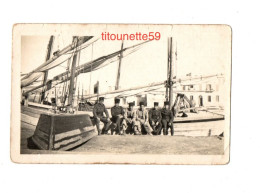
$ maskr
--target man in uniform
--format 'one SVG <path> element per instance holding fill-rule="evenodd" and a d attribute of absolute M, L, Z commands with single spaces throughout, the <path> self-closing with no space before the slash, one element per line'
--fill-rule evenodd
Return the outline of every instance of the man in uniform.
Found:
<path fill-rule="evenodd" d="M 173 114 L 171 110 L 169 110 L 169 103 L 167 100 L 165 103 L 164 101 L 164 106 L 162 110 L 161 111 L 162 118 L 163 132 L 164 135 L 168 135 L 168 127 L 172 128 L 171 129 L 171 136 L 175 135 L 174 134 L 173 119 L 174 119 Z"/>
<path fill-rule="evenodd" d="M 154 102 L 154 108 L 150 110 L 149 115 L 149 122 L 151 127 L 152 127 L 154 135 L 160 135 L 162 127 L 161 121 L 162 117 L 161 116 L 161 112 L 158 108 L 159 103 L 158 102 Z"/>
<path fill-rule="evenodd" d="M 135 127 L 137 127 L 136 122 L 136 111 L 132 108 L 134 107 L 134 103 L 132 102 L 133 103 L 129 103 L 129 108 L 127 109 L 125 113 L 125 117 L 124 117 L 125 119 L 123 123 L 123 125 L 124 123 L 127 129 L 127 132 L 131 134 L 132 132 L 133 134 L 134 128 Z"/>
<path fill-rule="evenodd" d="M 95 104 L 93 110 L 94 119 L 95 119 L 98 132 L 98 136 L 99 135 L 107 133 L 109 126 L 111 122 L 109 118 L 109 115 L 107 110 L 104 104 L 104 97 L 100 97 L 98 103 Z M 104 123 L 104 127 L 103 128 L 101 132 L 100 125 L 100 121 Z M 105 112 L 105 117 L 104 115 Z"/>
<path fill-rule="evenodd" d="M 138 125 L 138 129 L 140 133 L 142 131 L 142 127 L 144 127 L 145 131 L 146 131 L 147 135 L 152 135 L 152 130 L 149 124 L 149 117 L 148 112 L 144 107 L 144 103 L 142 102 L 139 103 L 140 107 L 137 111 L 136 114 L 136 118 Z"/>
<path fill-rule="evenodd" d="M 124 110 L 122 106 L 119 106 L 120 100 L 121 99 L 115 98 L 115 107 L 114 105 L 111 109 L 111 113 L 112 117 L 111 120 L 116 126 L 116 130 L 117 130 L 119 135 L 121 134 L 125 134 L 126 126 L 122 124 L 124 119 Z M 113 128 L 111 131 L 111 134 L 113 134 Z M 121 130 L 121 126 L 123 127 L 122 132 Z"/>

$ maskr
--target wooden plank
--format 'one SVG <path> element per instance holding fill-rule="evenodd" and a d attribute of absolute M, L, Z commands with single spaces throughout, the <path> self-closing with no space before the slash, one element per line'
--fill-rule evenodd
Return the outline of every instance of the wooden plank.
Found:
<path fill-rule="evenodd" d="M 48 105 L 41 104 L 32 102 L 28 102 L 28 105 L 32 107 L 36 107 L 44 110 L 47 110 L 52 108 L 52 106 Z"/>
<path fill-rule="evenodd" d="M 29 124 L 34 125 L 36 126 L 38 122 L 39 119 L 34 117 L 29 116 L 25 114 L 21 114 L 21 121 Z"/>
<path fill-rule="evenodd" d="M 32 125 L 28 123 L 24 122 L 21 121 L 21 128 L 27 129 L 34 130 L 36 129 L 36 125 Z"/>
<path fill-rule="evenodd" d="M 37 114 L 42 114 L 47 112 L 45 110 L 41 110 L 33 108 L 34 107 L 29 107 L 21 106 L 21 112 L 24 112 L 25 111 Z"/>
<path fill-rule="evenodd" d="M 88 126 L 90 127 L 86 127 L 82 129 L 77 129 L 70 131 L 58 134 L 55 135 L 55 142 L 60 140 L 66 137 L 70 136 L 74 136 L 79 135 L 92 130 L 95 130 L 95 127 L 93 126 Z"/>
<path fill-rule="evenodd" d="M 93 126 L 92 123 L 92 122 L 89 116 L 85 114 L 81 114 L 79 115 L 70 115 L 72 116 L 65 115 L 55 116 L 55 123 L 54 121 L 55 127 L 55 134 L 58 134 L 70 131 L 77 129 L 82 129 L 85 127 Z"/>
<path fill-rule="evenodd" d="M 58 150 L 68 150 L 80 145 L 81 144 L 89 140 L 98 134 L 95 132 L 94 131 L 94 130 L 92 130 L 88 132 L 88 136 L 82 138 L 74 142 L 72 142 L 72 143 L 65 146 L 61 146 Z"/>
<path fill-rule="evenodd" d="M 21 113 L 32 117 L 37 118 L 39 119 L 40 115 L 41 114 L 33 113 L 32 113 L 28 111 L 23 110 L 25 111 L 22 111 Z"/>

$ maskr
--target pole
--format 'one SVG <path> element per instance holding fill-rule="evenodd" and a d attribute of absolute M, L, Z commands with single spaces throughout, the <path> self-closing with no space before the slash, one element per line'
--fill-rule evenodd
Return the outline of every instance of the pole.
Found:
<path fill-rule="evenodd" d="M 168 79 L 169 87 L 169 108 L 170 110 L 173 104 L 173 83 L 172 85 L 173 77 L 173 70 L 172 55 L 172 37 L 171 37 L 167 40 L 169 40 L 168 44 L 169 42 L 169 81 Z"/>
<path fill-rule="evenodd" d="M 75 82 L 74 84 L 75 76 L 75 71 L 77 60 L 78 53 L 76 52 L 73 57 L 73 59 L 71 69 L 71 73 L 70 82 L 69 89 L 68 104 L 70 106 L 72 106 L 73 102 L 74 88 L 74 86 Z M 76 44 L 78 43 L 78 37 L 73 37 L 73 43 Z M 74 46 L 77 47 L 77 46 L 78 45 Z"/>
<path fill-rule="evenodd" d="M 81 98 L 82 102 L 84 101 L 83 94 L 83 83 L 82 86 L 82 94 Z"/>
<path fill-rule="evenodd" d="M 168 42 L 167 57 L 167 77 L 166 81 L 167 79 L 166 85 L 166 89 L 165 100 L 168 101 L 169 101 L 169 90 L 168 86 L 169 74 L 169 63 L 170 65 L 169 56 L 169 51 L 170 45 L 169 44 L 169 40 L 168 38 Z"/>
<path fill-rule="evenodd" d="M 121 51 L 119 57 L 119 63 L 117 77 L 115 89 L 116 90 L 120 89 L 119 88 L 120 77 L 121 69 L 121 63 L 123 55 L 123 46 L 124 42 L 122 41 L 121 47 Z"/>
<path fill-rule="evenodd" d="M 91 65 L 91 69 L 90 74 L 89 87 L 89 94 L 91 94 L 91 90 L 92 78 L 92 62 Z M 93 61 L 93 48 L 94 42 L 92 45 L 91 57 L 91 61 Z"/>
<path fill-rule="evenodd" d="M 54 38 L 53 34 L 50 38 L 47 48 L 47 53 L 45 61 L 48 61 L 50 59 L 52 51 L 54 39 Z M 47 81 L 48 75 L 48 71 L 45 71 L 43 80 L 43 84 L 45 85 Z M 45 92 L 43 88 L 42 90 L 42 94 L 40 100 L 41 103 L 43 101 L 45 97 Z"/>

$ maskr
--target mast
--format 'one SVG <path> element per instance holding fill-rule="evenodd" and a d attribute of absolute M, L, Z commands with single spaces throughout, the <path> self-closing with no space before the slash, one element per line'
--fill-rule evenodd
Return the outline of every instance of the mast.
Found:
<path fill-rule="evenodd" d="M 73 100 L 74 91 L 75 77 L 75 72 L 77 60 L 78 52 L 76 52 L 73 57 L 71 69 L 71 73 L 70 82 L 69 89 L 68 104 L 70 106 L 72 106 Z M 78 37 L 76 36 L 74 37 L 73 38 L 73 44 L 77 44 L 74 46 L 77 47 L 78 41 Z"/>
<path fill-rule="evenodd" d="M 82 92 L 81 101 L 84 101 L 83 92 L 83 83 L 82 85 Z"/>
<path fill-rule="evenodd" d="M 80 96 L 80 92 L 79 87 L 78 85 L 78 97 L 77 95 L 78 103 L 79 103 Z"/>
<path fill-rule="evenodd" d="M 90 77 L 89 84 L 89 94 L 91 94 L 91 90 L 92 76 L 92 63 L 91 65 Z M 92 44 L 91 57 L 91 61 L 93 61 L 93 47 L 94 43 Z"/>
<path fill-rule="evenodd" d="M 173 102 L 173 70 L 172 55 L 172 37 L 168 38 L 169 51 L 168 55 L 169 61 L 168 59 L 169 71 L 169 77 L 168 81 L 169 87 L 169 108 L 171 109 Z"/>
<path fill-rule="evenodd" d="M 167 74 L 166 85 L 166 89 L 165 100 L 168 101 L 169 101 L 169 90 L 168 86 L 169 74 L 169 50 L 170 46 L 169 48 L 170 44 L 169 46 L 169 41 L 168 39 L 168 43 L 167 56 Z"/>
<path fill-rule="evenodd" d="M 120 89 L 119 88 L 120 77 L 121 69 L 121 63 L 123 55 L 123 45 L 124 43 L 122 39 L 121 50 L 119 57 L 119 63 L 117 77 L 115 89 L 116 90 Z"/>
<path fill-rule="evenodd" d="M 50 59 L 52 51 L 54 39 L 54 38 L 53 34 L 50 38 L 47 48 L 47 53 L 45 61 L 48 61 Z M 48 75 L 48 71 L 45 71 L 43 80 L 43 84 L 45 85 L 47 81 Z M 42 89 L 42 93 L 40 101 L 41 102 L 44 100 L 45 96 L 45 91 L 46 90 Z"/>

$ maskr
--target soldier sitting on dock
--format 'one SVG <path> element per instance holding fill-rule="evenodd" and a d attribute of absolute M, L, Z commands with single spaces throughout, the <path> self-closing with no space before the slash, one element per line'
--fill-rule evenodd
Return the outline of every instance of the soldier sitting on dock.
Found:
<path fill-rule="evenodd" d="M 122 123 L 125 124 L 127 133 L 131 134 L 132 133 L 133 133 L 135 128 L 133 127 L 137 127 L 136 120 L 136 111 L 132 108 L 134 107 L 134 103 L 132 102 L 133 103 L 129 103 L 129 108 L 126 110 L 124 118 L 125 118 L 124 122 Z"/>
<path fill-rule="evenodd" d="M 98 135 L 104 134 L 108 132 L 109 126 L 111 122 L 109 118 L 109 115 L 107 110 L 104 104 L 104 97 L 100 97 L 98 103 L 95 104 L 93 109 L 93 113 L 96 124 L 97 129 L 98 131 Z M 101 132 L 100 125 L 100 121 L 104 123 L 104 127 L 103 128 Z M 105 114 L 107 116 L 104 116 L 104 112 Z"/>
<path fill-rule="evenodd" d="M 143 102 L 140 102 L 140 107 L 137 111 L 136 114 L 136 118 L 138 126 L 138 130 L 135 134 L 142 131 L 142 129 L 143 127 L 148 135 L 152 135 L 152 130 L 149 124 L 149 118 L 148 111 L 145 109 L 144 104 Z"/>
<path fill-rule="evenodd" d="M 165 103 L 164 101 L 164 106 L 162 110 L 161 111 L 162 119 L 163 129 L 163 133 L 164 135 L 168 135 L 168 127 L 172 128 L 171 129 L 171 136 L 175 135 L 174 134 L 174 133 L 173 118 L 174 120 L 173 114 L 171 110 L 169 110 L 169 103 L 167 100 Z"/>
<path fill-rule="evenodd" d="M 161 121 L 162 117 L 161 116 L 161 112 L 158 108 L 159 103 L 158 102 L 154 102 L 154 108 L 150 110 L 149 115 L 149 120 L 150 126 L 151 126 L 153 130 L 153 134 L 156 135 L 160 135 L 162 127 Z"/>
<path fill-rule="evenodd" d="M 125 124 L 123 124 L 124 118 L 124 110 L 122 106 L 119 106 L 120 100 L 121 99 L 115 98 L 115 107 L 114 105 L 111 109 L 111 113 L 112 117 L 111 119 L 112 123 L 116 125 L 116 130 L 120 136 L 122 133 L 124 136 L 126 128 Z M 113 133 L 114 129 L 111 129 L 111 135 L 113 135 Z M 122 125 L 122 129 L 121 131 L 121 127 Z"/>

